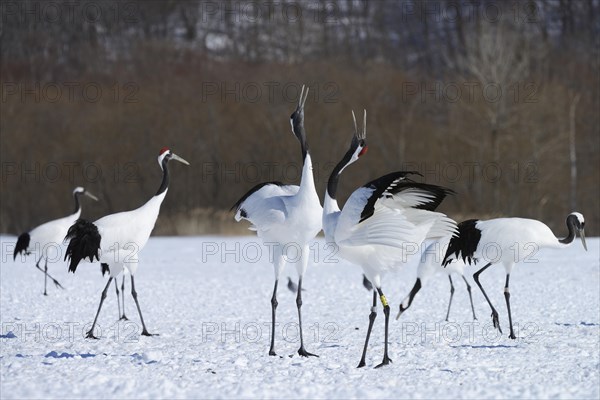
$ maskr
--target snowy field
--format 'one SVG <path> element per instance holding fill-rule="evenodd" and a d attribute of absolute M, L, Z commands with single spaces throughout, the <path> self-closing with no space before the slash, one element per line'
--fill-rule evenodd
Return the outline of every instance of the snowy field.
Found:
<path fill-rule="evenodd" d="M 379 307 L 365 368 L 357 369 L 368 322 L 371 294 L 363 288 L 361 268 L 335 259 L 320 240 L 313 245 L 314 256 L 305 279 L 303 315 L 307 350 L 319 354 L 320 358 L 299 358 L 295 296 L 286 287 L 288 275 L 297 281 L 295 268 L 289 264 L 280 285 L 276 347 L 279 357 L 268 356 L 273 275 L 267 251 L 254 237 L 232 238 L 208 237 L 152 237 L 142 253 L 135 284 L 148 330 L 161 336 L 140 337 L 139 318 L 130 293 L 130 281 L 126 280 L 126 313 L 130 320 L 117 322 L 117 301 L 112 285 L 98 322 L 102 336 L 99 341 L 84 339 L 84 334 L 93 319 L 106 278 L 101 277 L 99 264 L 82 263 L 75 275 L 67 273 L 66 262 L 49 263 L 49 271 L 65 286 L 65 290 L 49 286 L 47 297 L 43 296 L 43 274 L 35 269 L 33 254 L 24 262 L 11 260 L 15 236 L 0 237 L 2 251 L 0 304 L 1 334 L 0 374 L 1 398 L 306 398 L 598 398 L 600 385 L 600 240 L 589 237 L 587 254 L 578 239 L 567 250 L 541 250 L 531 263 L 517 265 L 511 276 L 511 301 L 518 340 L 508 340 L 508 321 L 503 294 L 504 269 L 497 265 L 480 277 L 499 313 L 503 336 L 492 329 L 489 306 L 474 284 L 473 293 L 478 320 L 473 322 L 464 282 L 455 278 L 456 291 L 449 323 L 444 322 L 450 287 L 446 276 L 437 275 L 419 292 L 411 308 L 396 322 L 398 304 L 414 284 L 416 262 L 384 278 L 384 292 L 391 303 L 390 348 L 391 365 L 375 370 L 383 355 L 383 313 Z"/>

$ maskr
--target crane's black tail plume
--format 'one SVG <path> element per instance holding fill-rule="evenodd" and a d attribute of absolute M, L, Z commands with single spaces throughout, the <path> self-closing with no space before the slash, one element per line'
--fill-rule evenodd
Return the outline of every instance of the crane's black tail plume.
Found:
<path fill-rule="evenodd" d="M 103 277 L 106 273 L 109 273 L 110 275 L 110 269 L 108 264 L 106 263 L 101 263 L 101 272 Z"/>
<path fill-rule="evenodd" d="M 449 245 L 442 264 L 445 267 L 455 259 L 461 257 L 465 263 L 477 263 L 477 259 L 473 256 L 481 238 L 481 231 L 475 226 L 479 221 L 475 219 L 471 219 L 462 222 L 457 225 L 458 230 L 458 234 L 452 237 L 449 243 Z"/>
<path fill-rule="evenodd" d="M 30 253 L 27 250 L 29 246 L 30 240 L 30 236 L 28 232 L 21 234 L 18 238 L 15 249 L 13 255 L 13 260 L 16 260 L 16 256 L 22 252 L 26 255 Z"/>
<path fill-rule="evenodd" d="M 92 223 L 83 219 L 78 219 L 69 229 L 65 240 L 70 240 L 65 255 L 65 259 L 70 258 L 69 271 L 74 273 L 79 263 L 82 259 L 89 258 L 90 262 L 94 262 L 94 256 L 99 262 L 99 256 L 100 242 L 101 238 L 97 227 Z"/>

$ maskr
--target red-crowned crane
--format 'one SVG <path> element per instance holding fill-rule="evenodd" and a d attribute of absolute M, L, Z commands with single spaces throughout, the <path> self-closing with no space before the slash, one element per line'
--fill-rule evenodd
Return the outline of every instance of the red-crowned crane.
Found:
<path fill-rule="evenodd" d="M 79 199 L 80 195 L 84 195 L 96 201 L 98 200 L 95 196 L 82 187 L 76 187 L 73 191 L 73 195 L 75 206 L 74 213 L 62 218 L 47 222 L 27 232 L 21 234 L 18 238 L 13 255 L 14 260 L 19 253 L 27 255 L 34 253 L 39 254 L 39 258 L 35 264 L 36 268 L 45 273 L 44 295 L 47 295 L 47 279 L 50 278 L 57 287 L 63 288 L 58 281 L 48 274 L 48 253 L 51 248 L 62 243 L 69 228 L 81 215 L 82 209 Z M 39 264 L 43 257 L 45 260 L 45 268 L 42 269 Z"/>
<path fill-rule="evenodd" d="M 325 196 L 323 215 L 323 227 L 327 242 L 337 245 L 339 256 L 362 267 L 365 275 L 375 288 L 364 349 L 358 367 L 366 366 L 365 360 L 370 334 L 376 315 L 376 307 L 378 295 L 383 306 L 385 319 L 385 339 L 383 360 L 376 368 L 389 364 L 391 360 L 388 355 L 388 331 L 390 307 L 381 287 L 382 276 L 388 271 L 404 263 L 408 248 L 418 246 L 426 239 L 439 238 L 451 235 L 456 230 L 456 223 L 441 213 L 433 211 L 451 191 L 442 187 L 413 181 L 408 177 L 416 173 L 403 171 L 391 173 L 369 182 L 352 193 L 340 211 L 336 198 L 339 176 L 346 167 L 360 158 L 366 151 L 366 112 L 365 110 L 362 133 L 358 131 L 353 112 L 355 132 L 349 149 L 334 168 L 330 175 Z"/>
<path fill-rule="evenodd" d="M 82 219 L 77 220 L 74 225 L 69 228 L 66 238 L 69 242 L 65 257 L 70 259 L 69 271 L 74 273 L 80 261 L 88 257 L 91 263 L 96 259 L 109 268 L 110 276 L 102 293 L 98 309 L 91 328 L 86 334 L 87 338 L 97 339 L 93 333 L 104 300 L 111 281 L 115 278 L 126 268 L 131 275 L 131 292 L 137 307 L 143 329 L 141 335 L 152 336 L 148 331 L 145 325 L 135 289 L 134 276 L 138 266 L 138 254 L 146 244 L 153 229 L 159 213 L 161 205 L 167 193 L 169 182 L 169 175 L 168 164 L 171 159 L 189 165 L 187 161 L 173 153 L 168 148 L 164 148 L 159 151 L 158 161 L 163 173 L 161 184 L 156 194 L 140 207 L 134 210 L 107 215 L 92 223 Z"/>
<path fill-rule="evenodd" d="M 275 280 L 271 301 L 272 319 L 271 341 L 269 355 L 276 356 L 274 342 L 278 284 L 286 263 L 284 252 L 292 245 L 299 253 L 299 261 L 295 264 L 299 278 L 297 288 L 296 304 L 298 312 L 300 340 L 299 355 L 305 357 L 317 355 L 307 352 L 303 342 L 301 309 L 302 303 L 302 283 L 307 267 L 309 255 L 309 241 L 313 240 L 321 229 L 321 221 L 322 207 L 314 184 L 312 161 L 307 142 L 304 125 L 304 107 L 308 94 L 308 88 L 304 92 L 304 85 L 296 109 L 289 118 L 293 133 L 300 143 L 303 157 L 303 166 L 300 185 L 286 185 L 280 182 L 268 182 L 257 185 L 248 191 L 232 208 L 235 212 L 236 222 L 245 219 L 252 223 L 251 229 L 256 231 L 258 236 L 266 243 L 271 243 Z"/>
<path fill-rule="evenodd" d="M 500 218 L 488 220 L 469 220 L 462 222 L 458 225 L 458 235 L 450 240 L 449 246 L 443 262 L 444 266 L 456 259 L 476 263 L 484 259 L 485 265 L 474 273 L 473 277 L 491 308 L 493 325 L 502 333 L 497 312 L 479 281 L 479 275 L 493 264 L 502 263 L 506 273 L 504 292 L 508 315 L 510 328 L 509 338 L 516 339 L 513 328 L 510 303 L 509 278 L 515 264 L 525 259 L 541 248 L 564 248 L 572 243 L 577 233 L 580 235 L 584 249 L 587 250 L 584 232 L 584 216 L 576 211 L 567 216 L 566 223 L 568 230 L 568 235 L 562 239 L 558 239 L 547 225 L 537 220 L 520 218 Z"/>

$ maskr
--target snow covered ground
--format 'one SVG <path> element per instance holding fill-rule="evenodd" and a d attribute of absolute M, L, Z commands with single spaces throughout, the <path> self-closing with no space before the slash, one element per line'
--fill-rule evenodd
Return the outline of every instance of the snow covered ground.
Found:
<path fill-rule="evenodd" d="M 383 314 L 379 308 L 365 369 L 357 369 L 368 322 L 371 294 L 363 288 L 360 268 L 334 258 L 321 240 L 313 244 L 314 256 L 305 279 L 303 315 L 307 350 L 319 354 L 320 358 L 298 358 L 296 298 L 284 283 L 280 284 L 276 349 L 281 357 L 268 357 L 271 291 L 274 280 L 267 249 L 254 237 L 153 237 L 141 254 L 141 263 L 136 278 L 136 287 L 148 330 L 161 336 L 140 337 L 139 318 L 126 281 L 126 312 L 131 321 L 118 322 L 114 285 L 110 290 L 98 322 L 103 336 L 96 342 L 83 337 L 93 318 L 106 280 L 101 277 L 99 264 L 81 264 L 76 274 L 68 274 L 65 262 L 50 263 L 49 270 L 66 288 L 49 287 L 49 296 L 43 296 L 43 274 L 34 268 L 34 257 L 13 262 L 12 251 L 16 237 L 1 236 L 0 293 L 0 398 L 15 398 L 305 398 L 533 398 L 598 398 L 600 394 L 600 239 L 588 238 L 589 251 L 585 253 L 578 239 L 569 249 L 539 251 L 533 263 L 516 265 L 511 278 L 511 301 L 518 340 L 508 340 L 508 322 L 503 294 L 503 268 L 498 265 L 482 274 L 483 284 L 499 312 L 504 334 L 500 337 L 492 327 L 489 308 L 476 286 L 472 289 L 478 320 L 473 322 L 463 280 L 457 280 L 451 322 L 443 322 L 450 290 L 446 276 L 439 275 L 423 288 L 408 311 L 396 322 L 397 305 L 414 284 L 416 271 L 414 262 L 385 278 L 383 289 L 391 303 L 390 354 L 394 364 L 381 369 L 372 368 L 381 361 L 383 350 Z M 294 266 L 288 266 L 284 276 L 297 280 Z"/>

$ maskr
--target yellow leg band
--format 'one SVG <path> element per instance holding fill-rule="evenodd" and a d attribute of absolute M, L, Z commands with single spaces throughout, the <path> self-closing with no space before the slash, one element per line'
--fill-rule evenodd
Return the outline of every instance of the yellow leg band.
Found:
<path fill-rule="evenodd" d="M 380 298 L 381 302 L 384 307 L 388 306 L 388 302 L 385 296 L 386 295 L 381 295 Z"/>

